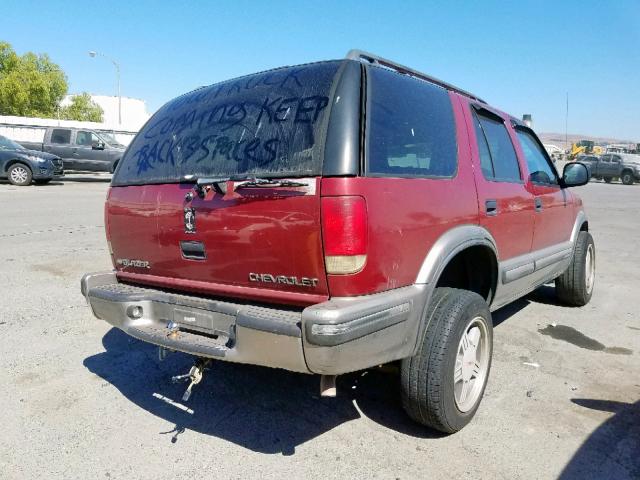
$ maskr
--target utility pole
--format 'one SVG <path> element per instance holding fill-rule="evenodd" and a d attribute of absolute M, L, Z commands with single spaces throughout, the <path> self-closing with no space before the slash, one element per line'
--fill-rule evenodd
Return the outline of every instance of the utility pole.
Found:
<path fill-rule="evenodd" d="M 566 96 L 566 103 L 565 124 L 565 150 L 569 150 L 568 139 L 568 123 L 569 103 L 569 96 L 567 91 Z"/>
<path fill-rule="evenodd" d="M 101 53 L 94 51 L 89 51 L 88 53 L 90 57 L 94 58 L 99 55 L 107 59 L 112 62 L 116 70 L 117 89 L 118 103 L 118 125 L 121 126 L 121 101 L 122 97 L 121 97 L 120 74 L 120 66 L 118 62 L 112 58 L 105 55 Z"/>

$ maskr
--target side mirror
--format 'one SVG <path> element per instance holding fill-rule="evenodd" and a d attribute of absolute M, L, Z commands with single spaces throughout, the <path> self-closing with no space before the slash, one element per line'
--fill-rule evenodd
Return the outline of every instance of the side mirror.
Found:
<path fill-rule="evenodd" d="M 591 175 L 591 173 L 585 164 L 577 162 L 573 162 L 565 165 L 563 172 L 562 181 L 564 187 L 575 187 L 584 185 L 588 183 Z"/>
<path fill-rule="evenodd" d="M 104 142 L 100 141 L 96 142 L 93 142 L 92 145 L 92 149 L 97 150 L 103 150 L 105 149 L 105 145 Z"/>

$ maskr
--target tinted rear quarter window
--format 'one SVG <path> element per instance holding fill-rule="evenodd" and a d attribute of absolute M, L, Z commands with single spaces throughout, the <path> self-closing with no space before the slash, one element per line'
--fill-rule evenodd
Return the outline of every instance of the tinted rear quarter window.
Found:
<path fill-rule="evenodd" d="M 341 62 L 334 61 L 278 69 L 248 76 L 199 89 L 177 98 L 160 109 L 149 121 L 130 145 L 113 179 L 113 185 L 177 182 L 188 176 L 201 177 L 222 177 L 238 175 L 253 175 L 267 177 L 320 175 L 322 168 L 323 144 L 333 82 Z"/>
<path fill-rule="evenodd" d="M 450 98 L 446 90 L 421 80 L 378 67 L 370 67 L 368 75 L 370 98 L 367 111 L 369 122 L 369 130 L 367 134 L 367 171 L 368 175 L 399 176 L 453 177 L 457 168 L 457 151 L 455 125 Z"/>

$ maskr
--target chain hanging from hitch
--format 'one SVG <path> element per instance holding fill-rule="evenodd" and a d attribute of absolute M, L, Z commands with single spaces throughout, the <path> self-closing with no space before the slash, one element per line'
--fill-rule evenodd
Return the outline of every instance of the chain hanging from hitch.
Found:
<path fill-rule="evenodd" d="M 179 383 L 188 381 L 190 382 L 182 397 L 182 401 L 187 402 L 191 395 L 194 386 L 201 382 L 206 367 L 211 363 L 211 359 L 207 358 L 198 358 L 195 363 L 187 374 L 172 376 L 172 383 Z"/>

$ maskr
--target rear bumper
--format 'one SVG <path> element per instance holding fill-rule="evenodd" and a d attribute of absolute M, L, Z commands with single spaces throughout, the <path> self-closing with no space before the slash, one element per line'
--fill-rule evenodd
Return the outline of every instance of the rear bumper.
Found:
<path fill-rule="evenodd" d="M 303 309 L 274 308 L 269 306 L 172 293 L 157 289 L 119 283 L 113 272 L 86 274 L 81 280 L 81 290 L 96 317 L 143 341 L 195 355 L 228 361 L 261 365 L 308 373 L 339 374 L 362 369 L 410 356 L 414 348 L 421 315 L 424 309 L 427 285 L 414 285 L 368 296 L 334 299 Z"/>

